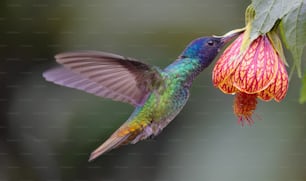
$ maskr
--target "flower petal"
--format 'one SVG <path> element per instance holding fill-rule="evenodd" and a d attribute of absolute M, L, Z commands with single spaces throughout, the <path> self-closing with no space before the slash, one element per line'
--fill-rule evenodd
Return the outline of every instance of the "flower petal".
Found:
<path fill-rule="evenodd" d="M 263 100 L 268 101 L 272 99 L 273 98 L 277 101 L 281 101 L 285 96 L 288 89 L 288 75 L 285 67 L 283 62 L 279 56 L 277 61 L 278 67 L 275 78 L 268 88 L 258 94 L 258 97 L 262 99 Z"/>
<path fill-rule="evenodd" d="M 276 93 L 275 100 L 277 101 L 281 101 L 286 95 L 288 88 L 288 75 L 283 61 L 279 58 L 279 63 L 278 61 L 279 66 L 277 74 L 275 79 L 276 89 Z"/>
<path fill-rule="evenodd" d="M 221 83 L 223 84 L 219 85 L 219 89 L 224 93 L 228 94 L 232 94 L 238 91 L 237 87 L 236 89 L 231 83 L 230 85 L 227 81 L 227 83 Z"/>
<path fill-rule="evenodd" d="M 264 90 L 259 93 L 258 92 L 258 96 L 261 100 L 268 101 L 269 101 L 274 98 L 274 94 L 272 93 L 274 88 L 276 87 L 272 84 L 268 87 L 268 88 Z"/>
<path fill-rule="evenodd" d="M 240 59 L 236 59 L 239 55 L 240 53 L 240 49 L 243 38 L 243 33 L 229 46 L 228 46 L 224 52 L 217 61 L 213 71 L 213 75 L 212 77 L 214 86 L 218 87 L 221 85 L 226 84 L 227 78 L 234 72 L 236 68 L 239 64 L 240 63 Z"/>
<path fill-rule="evenodd" d="M 233 78 L 234 86 L 238 88 L 240 91 L 245 92 L 250 94 L 257 93 L 267 88 L 271 83 L 275 77 L 276 73 L 277 66 L 278 66 L 276 62 L 278 57 L 274 49 L 266 35 L 264 35 L 257 38 L 249 47 L 246 51 L 242 58 L 240 64 L 235 71 Z"/>

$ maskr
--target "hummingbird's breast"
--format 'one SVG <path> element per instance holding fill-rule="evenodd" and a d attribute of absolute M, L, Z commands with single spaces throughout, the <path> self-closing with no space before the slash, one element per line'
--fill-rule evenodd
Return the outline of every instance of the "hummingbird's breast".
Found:
<path fill-rule="evenodd" d="M 188 99 L 189 95 L 189 89 L 177 84 L 177 79 L 173 79 L 170 78 L 166 80 L 166 89 L 159 93 L 152 93 L 149 97 L 147 101 L 142 108 L 138 115 L 142 115 L 143 120 L 147 120 L 149 126 L 152 131 L 152 135 L 156 135 L 174 119 L 182 109 L 186 103 Z"/>
<path fill-rule="evenodd" d="M 165 72 L 176 81 L 176 84 L 181 84 L 186 87 L 186 85 L 189 89 L 191 85 L 196 76 L 202 71 L 203 71 L 204 67 L 203 63 L 199 60 L 197 59 L 186 58 L 182 59 L 179 59 L 174 62 L 167 67 L 165 68 Z"/>
<path fill-rule="evenodd" d="M 143 106 L 137 107 L 132 115 L 129 120 L 129 124 L 141 125 L 145 129 L 140 137 L 145 138 L 151 135 L 156 135 L 174 119 L 179 113 L 182 109 L 186 103 L 189 97 L 189 90 L 193 80 L 197 74 L 201 71 L 201 66 L 197 60 L 191 59 L 184 59 L 176 61 L 164 69 L 162 73 L 163 78 L 164 82 L 163 88 L 157 91 L 153 91 L 148 97 Z"/>
<path fill-rule="evenodd" d="M 194 59 L 184 58 L 186 59 L 179 59 L 174 62 L 164 69 L 162 75 L 165 82 L 164 89 L 158 93 L 154 92 L 151 94 L 146 104 L 150 106 L 150 111 L 154 117 L 155 120 L 163 121 L 164 120 L 173 119 L 181 110 L 186 103 L 188 99 L 189 95 L 189 89 L 195 77 L 201 70 L 201 65 L 198 60 Z"/>

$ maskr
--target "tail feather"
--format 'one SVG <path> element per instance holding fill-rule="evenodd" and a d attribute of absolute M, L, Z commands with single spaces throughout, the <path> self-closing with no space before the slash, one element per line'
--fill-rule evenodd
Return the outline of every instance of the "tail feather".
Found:
<path fill-rule="evenodd" d="M 90 156 L 88 161 L 92 161 L 93 160 L 104 153 L 113 149 L 122 144 L 129 136 L 129 134 L 126 135 L 121 137 L 120 137 L 116 135 L 113 135 L 101 145 L 95 150 L 92 152 Z"/>
<path fill-rule="evenodd" d="M 91 161 L 98 157 L 104 153 L 122 145 L 126 145 L 131 143 L 134 144 L 141 140 L 143 140 L 147 138 L 153 134 L 153 129 L 148 125 L 144 127 L 138 126 L 139 127 L 132 126 L 131 128 L 128 124 L 123 124 L 120 128 L 101 145 L 95 150 L 92 152 L 90 156 L 88 161 Z"/>

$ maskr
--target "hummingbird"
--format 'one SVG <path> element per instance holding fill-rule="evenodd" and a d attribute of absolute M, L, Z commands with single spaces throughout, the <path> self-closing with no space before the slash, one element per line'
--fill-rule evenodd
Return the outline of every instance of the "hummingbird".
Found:
<path fill-rule="evenodd" d="M 194 79 L 207 67 L 210 65 L 222 47 L 229 41 L 240 33 L 240 31 L 232 31 L 222 36 L 201 37 L 194 40 L 187 46 L 174 62 L 163 69 L 156 66 L 146 64 L 138 60 L 110 53 L 98 51 L 81 51 L 60 53 L 55 56 L 56 62 L 62 65 L 49 70 L 43 73 L 43 77 L 48 81 L 52 82 L 59 85 L 80 90 L 102 97 L 130 104 L 136 108 L 128 119 L 102 144 L 90 154 L 89 161 L 93 160 L 104 153 L 122 145 L 133 144 L 145 139 L 157 136 L 178 114 L 182 109 L 186 103 L 190 95 L 190 88 Z"/>

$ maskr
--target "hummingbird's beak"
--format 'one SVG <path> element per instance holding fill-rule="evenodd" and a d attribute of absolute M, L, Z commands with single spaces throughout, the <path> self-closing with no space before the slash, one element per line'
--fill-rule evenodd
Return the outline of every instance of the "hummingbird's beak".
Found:
<path fill-rule="evenodd" d="M 221 42 L 223 42 L 223 44 L 224 44 L 228 42 L 233 38 L 239 35 L 246 30 L 244 29 L 246 28 L 240 28 L 242 29 L 237 29 L 230 31 L 222 36 L 217 36 L 213 35 L 213 37 L 220 38 L 221 38 Z"/>

